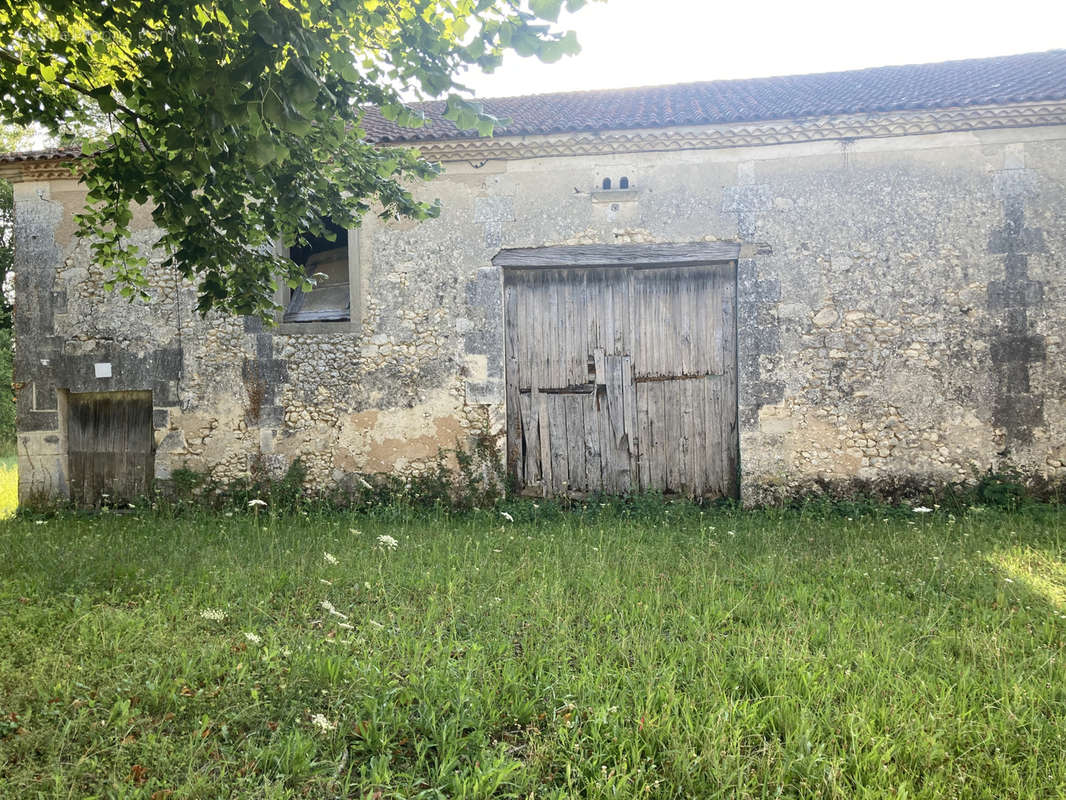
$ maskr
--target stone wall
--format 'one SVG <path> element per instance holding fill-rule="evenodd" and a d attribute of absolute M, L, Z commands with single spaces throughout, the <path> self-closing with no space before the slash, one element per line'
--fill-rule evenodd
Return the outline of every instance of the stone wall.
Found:
<path fill-rule="evenodd" d="M 501 276 L 490 261 L 501 248 L 559 244 L 731 240 L 749 243 L 738 266 L 739 399 L 742 496 L 753 503 L 827 480 L 953 480 L 1007 459 L 1027 470 L 1066 477 L 1066 367 L 1061 354 L 1066 305 L 1066 128 L 1044 127 L 739 148 L 448 163 L 445 176 L 418 191 L 443 201 L 442 217 L 418 224 L 367 219 L 358 238 L 362 305 L 357 326 L 322 331 L 290 325 L 270 331 L 250 319 L 196 318 L 193 289 L 157 267 L 151 272 L 151 303 L 129 302 L 103 291 L 85 245 L 72 241 L 72 219 L 83 195 L 71 180 L 17 184 L 17 362 L 22 496 L 65 492 L 63 391 L 152 390 L 155 406 L 158 478 L 184 465 L 233 478 L 258 464 L 277 473 L 300 455 L 317 484 L 343 482 L 355 473 L 422 470 L 441 449 L 467 445 L 474 434 L 504 435 Z M 629 177 L 628 191 L 599 191 L 604 177 Z M 143 212 L 137 237 L 150 244 L 155 234 Z M 112 378 L 96 378 L 94 364 L 112 363 Z"/>
<path fill-rule="evenodd" d="M 1037 130 L 1025 137 L 1005 133 L 929 137 L 900 152 L 908 140 L 857 142 L 798 171 L 781 162 L 758 163 L 754 182 L 765 202 L 753 214 L 754 236 L 772 243 L 775 254 L 741 270 L 753 287 L 740 296 L 765 298 L 749 316 L 762 315 L 770 332 L 741 362 L 750 379 L 741 379 L 744 478 L 753 495 L 778 487 L 790 489 L 818 479 L 966 479 L 979 470 L 1011 463 L 1027 471 L 1062 477 L 1066 431 L 1062 330 L 1066 317 L 1066 176 L 1062 130 Z"/>

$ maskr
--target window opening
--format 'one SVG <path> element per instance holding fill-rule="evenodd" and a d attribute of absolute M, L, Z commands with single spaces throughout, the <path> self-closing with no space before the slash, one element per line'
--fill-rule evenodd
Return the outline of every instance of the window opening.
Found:
<path fill-rule="evenodd" d="M 350 315 L 348 232 L 330 220 L 326 220 L 325 226 L 335 237 L 333 241 L 323 236 L 306 237 L 305 243 L 290 249 L 290 258 L 297 263 L 303 265 L 307 275 L 315 281 L 315 286 L 308 291 L 298 289 L 293 292 L 283 317 L 283 322 L 349 321 Z"/>

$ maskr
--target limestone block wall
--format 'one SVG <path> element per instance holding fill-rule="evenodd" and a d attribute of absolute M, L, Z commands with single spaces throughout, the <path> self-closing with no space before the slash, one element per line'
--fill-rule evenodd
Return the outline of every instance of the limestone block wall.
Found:
<path fill-rule="evenodd" d="M 151 272 L 151 303 L 129 302 L 103 291 L 85 245 L 72 240 L 72 216 L 84 196 L 71 180 L 17 183 L 17 360 L 22 495 L 65 492 L 63 392 L 147 389 L 153 391 L 157 478 L 185 465 L 233 478 L 257 465 L 278 473 L 299 455 L 318 484 L 344 483 L 355 473 L 415 471 L 432 462 L 439 448 L 462 446 L 485 432 L 504 444 L 502 277 L 490 260 L 502 248 L 576 243 L 738 241 L 748 244 L 738 265 L 739 416 L 742 496 L 751 503 L 807 488 L 817 480 L 953 480 L 1006 459 L 1030 471 L 1066 477 L 1066 371 L 1061 354 L 1066 302 L 1066 128 L 1044 127 L 753 147 L 446 163 L 446 175 L 417 191 L 444 204 L 442 217 L 421 223 L 366 220 L 358 237 L 362 305 L 357 324 L 343 330 L 265 329 L 254 320 L 196 317 L 193 289 L 158 267 Z M 602 179 L 624 177 L 630 190 L 602 192 Z M 156 234 L 142 212 L 137 236 L 148 245 Z M 94 364 L 112 363 L 112 378 L 96 378 Z"/>
<path fill-rule="evenodd" d="M 773 255 L 741 267 L 742 295 L 752 301 L 745 318 L 762 320 L 767 327 L 747 338 L 753 345 L 741 359 L 742 451 L 745 482 L 753 496 L 791 491 L 816 479 L 966 479 L 977 469 L 1010 463 L 1030 472 L 1062 478 L 1065 442 L 1063 333 L 1066 316 L 1066 179 L 1062 130 L 1043 129 L 1017 133 L 939 135 L 915 141 L 869 140 L 841 146 L 836 155 L 810 159 L 802 172 L 776 160 L 758 162 L 745 190 L 760 198 L 751 214 L 749 235 L 772 243 Z"/>

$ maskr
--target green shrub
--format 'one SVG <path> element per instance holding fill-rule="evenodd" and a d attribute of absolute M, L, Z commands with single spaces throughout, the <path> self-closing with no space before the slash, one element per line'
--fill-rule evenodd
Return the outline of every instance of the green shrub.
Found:
<path fill-rule="evenodd" d="M 493 436 L 482 434 L 476 437 L 470 450 L 439 450 L 434 462 L 422 473 L 410 475 L 379 473 L 352 476 L 349 485 L 318 489 L 307 485 L 307 469 L 299 458 L 295 459 L 281 478 L 270 477 L 262 463 L 254 464 L 249 475 L 221 482 L 208 472 L 200 472 L 184 467 L 173 472 L 168 489 L 158 498 L 163 505 L 206 507 L 218 510 L 242 509 L 255 499 L 263 500 L 276 512 L 319 510 L 366 510 L 383 508 L 462 511 L 496 507 L 511 495 Z M 449 467 L 449 456 L 454 458 L 455 468 Z"/>

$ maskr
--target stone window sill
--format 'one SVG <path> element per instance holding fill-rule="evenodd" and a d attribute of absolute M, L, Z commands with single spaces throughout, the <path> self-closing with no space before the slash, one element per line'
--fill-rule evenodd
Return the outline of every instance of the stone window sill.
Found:
<path fill-rule="evenodd" d="M 297 322 L 281 323 L 272 330 L 276 335 L 305 335 L 328 334 L 360 334 L 362 325 L 348 321 L 335 321 L 333 322 Z"/>
<path fill-rule="evenodd" d="M 638 199 L 638 189 L 614 189 L 612 190 L 596 190 L 591 193 L 592 202 L 597 203 L 613 203 L 635 201 Z"/>

